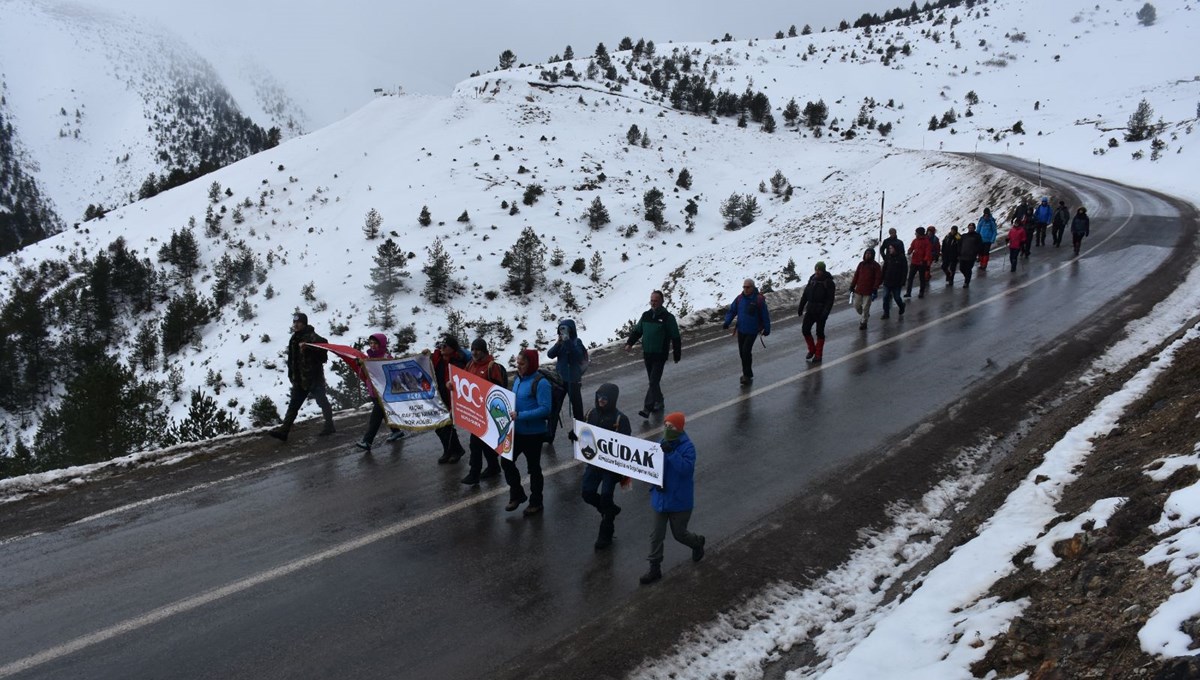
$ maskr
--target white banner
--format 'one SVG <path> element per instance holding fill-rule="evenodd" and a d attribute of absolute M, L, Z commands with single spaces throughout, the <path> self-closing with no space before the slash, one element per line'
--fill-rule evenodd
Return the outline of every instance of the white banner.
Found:
<path fill-rule="evenodd" d="M 574 448 L 574 457 L 586 463 L 620 474 L 658 486 L 662 486 L 662 467 L 663 453 L 659 444 L 620 434 L 613 431 L 589 425 L 580 419 L 574 422 L 574 430 L 577 437 Z"/>
<path fill-rule="evenodd" d="M 367 359 L 363 361 L 368 376 L 378 395 L 385 412 L 388 423 L 404 429 L 421 431 L 435 429 L 451 422 L 450 412 L 441 401 L 437 390 L 435 373 L 430 358 L 424 354 L 402 359 Z"/>

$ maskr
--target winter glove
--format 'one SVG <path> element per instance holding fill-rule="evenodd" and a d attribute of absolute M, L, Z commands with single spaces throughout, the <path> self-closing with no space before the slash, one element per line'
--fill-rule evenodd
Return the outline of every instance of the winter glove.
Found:
<path fill-rule="evenodd" d="M 765 330 L 762 332 L 762 336 L 764 337 L 769 336 L 770 332 L 769 330 Z"/>
<path fill-rule="evenodd" d="M 874 302 L 877 298 L 877 291 L 873 291 L 870 295 L 870 300 Z"/>
<path fill-rule="evenodd" d="M 570 441 L 574 442 L 578 440 L 578 437 L 573 429 L 568 431 L 567 436 Z"/>
<path fill-rule="evenodd" d="M 678 363 L 680 361 L 681 355 L 679 351 L 675 351 L 673 355 L 673 361 L 674 363 Z"/>

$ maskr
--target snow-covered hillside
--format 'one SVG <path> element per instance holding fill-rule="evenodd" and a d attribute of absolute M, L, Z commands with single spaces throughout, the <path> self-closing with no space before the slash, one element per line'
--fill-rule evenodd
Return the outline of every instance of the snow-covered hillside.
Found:
<path fill-rule="evenodd" d="M 128 203 L 151 172 L 163 176 L 171 169 L 199 162 L 194 142 L 245 123 L 234 118 L 242 115 L 262 128 L 279 127 L 284 138 L 301 133 L 305 116 L 268 74 L 229 55 L 228 63 L 212 64 L 165 30 L 137 19 L 65 2 L 35 2 L 31 0 L 0 1 L 0 70 L 7 122 L 13 125 L 26 168 L 67 224 L 82 220 L 88 204 L 111 207 Z"/>
<path fill-rule="evenodd" d="M 214 263 L 251 252 L 259 278 L 240 289 L 194 344 L 160 362 L 152 378 L 179 372 L 184 390 L 224 382 L 220 397 L 247 423 L 246 407 L 257 395 L 281 399 L 287 382 L 281 358 L 291 311 L 300 309 L 334 342 L 354 343 L 379 328 L 369 320 L 381 304 L 367 289 L 376 249 L 389 237 L 410 253 L 408 289 L 390 300 L 402 326 L 413 325 L 419 349 L 450 325 L 484 328 L 502 357 L 552 331 L 556 317 L 574 316 L 591 344 L 608 342 L 642 309 L 650 288 L 664 288 L 669 307 L 695 321 L 700 311 L 728 301 L 744 276 L 784 287 L 789 259 L 803 279 L 820 258 L 836 272 L 847 271 L 879 234 L 881 195 L 886 192 L 884 223 L 907 238 L 918 225 L 964 225 L 988 205 L 1002 212 L 1017 198 L 1039 190 L 948 150 L 1009 153 L 1194 197 L 1195 154 L 1186 147 L 1200 98 L 1199 63 L 1189 45 L 1196 28 L 1195 2 L 1160 3 L 1155 25 L 1139 26 L 1131 3 L 1005 1 L 967 3 L 881 26 L 784 38 L 697 44 L 657 44 L 654 56 L 612 51 L 617 80 L 587 77 L 590 58 L 570 62 L 579 79 L 564 76 L 565 62 L 486 74 L 462 82 L 450 98 L 381 97 L 351 117 L 33 246 L 0 264 L 7 278 L 20 267 L 74 256 L 81 263 L 121 236 L 136 253 L 156 262 L 159 248 L 194 219 L 202 266 L 189 282 L 204 296 L 212 295 Z M 777 128 L 770 134 L 754 121 L 740 128 L 735 118 L 676 111 L 666 91 L 648 84 L 671 70 L 737 96 L 748 90 L 768 96 Z M 528 227 L 546 246 L 546 283 L 526 297 L 507 294 L 501 259 Z M 465 290 L 440 307 L 422 297 L 428 250 L 440 239 Z M 1143 96 L 1163 119 L 1161 159 L 1151 161 L 1150 142 L 1125 143 L 1121 130 Z M 739 230 L 726 230 L 720 205 L 734 193 L 756 197 L 762 216 Z M 784 110 L 790 100 L 826 103 L 830 116 L 818 130 L 785 124 Z M 126 359 L 133 352 L 133 329 L 162 319 L 161 305 L 121 324 L 125 331 L 111 349 Z M 658 228 L 644 218 L 643 194 L 654 187 L 665 193 L 665 224 Z M 596 197 L 606 206 L 612 222 L 593 230 L 582 215 Z M 372 208 L 383 217 L 381 238 L 368 240 L 362 229 Z M 789 201 L 769 189 L 777 170 L 793 188 Z M 927 127 L 951 108 L 958 120 L 934 132 Z M 633 124 L 649 138 L 647 146 L 629 143 Z M 532 206 L 522 200 L 532 184 L 545 190 Z M 205 236 L 208 209 L 225 218 Z M 699 209 L 690 230 L 684 212 L 690 198 Z M 693 179 L 688 190 L 675 185 L 685 167 Z M 422 228 L 417 215 L 427 205 L 434 222 Z M 589 264 L 581 274 L 570 271 L 578 258 Z M 62 121 L 40 121 L 50 135 Z M 187 405 L 176 402 L 171 414 L 181 418 Z M 52 334 L 70 332 L 65 319 Z M 182 290 L 175 282 L 163 297 Z"/>

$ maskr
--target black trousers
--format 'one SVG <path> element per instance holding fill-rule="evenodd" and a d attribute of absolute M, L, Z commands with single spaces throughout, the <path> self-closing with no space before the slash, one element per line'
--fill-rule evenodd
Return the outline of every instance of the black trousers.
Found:
<path fill-rule="evenodd" d="M 803 336 L 809 339 L 813 338 L 812 330 L 815 323 L 816 328 L 816 337 L 823 340 L 825 337 L 825 330 L 827 315 L 816 313 L 806 311 L 802 321 L 802 332 Z"/>
<path fill-rule="evenodd" d="M 971 280 L 975 263 L 974 259 L 970 260 L 959 260 L 959 270 L 963 274 L 965 281 L 968 286 Z"/>
<path fill-rule="evenodd" d="M 920 264 L 910 264 L 909 276 L 907 283 L 906 295 L 911 295 L 914 277 L 919 277 L 919 295 L 923 296 L 926 292 L 928 283 L 926 275 L 928 271 L 928 265 Z"/>
<path fill-rule="evenodd" d="M 738 344 L 743 376 L 749 378 L 753 378 L 752 363 L 752 351 L 754 347 L 754 343 L 758 336 L 758 333 L 750 334 L 743 333 L 739 331 L 737 334 Z"/>
<path fill-rule="evenodd" d="M 644 354 L 644 362 L 648 378 L 648 387 L 644 402 L 644 410 L 653 411 L 661 409 L 664 404 L 664 398 L 660 384 L 668 356 L 667 354 Z"/>
<path fill-rule="evenodd" d="M 514 439 L 513 462 L 505 458 L 499 458 L 506 482 L 510 488 L 510 501 L 523 501 L 526 497 L 521 481 L 521 476 L 515 461 L 523 455 L 526 459 L 530 482 L 530 492 L 528 496 L 531 507 L 540 507 L 543 503 L 543 489 L 544 479 L 540 462 L 542 446 L 544 439 L 542 434 L 515 434 Z"/>
<path fill-rule="evenodd" d="M 469 468 L 471 472 L 477 474 L 481 471 L 484 459 L 486 459 L 488 470 L 493 470 L 499 467 L 499 456 L 494 450 L 480 439 L 474 435 L 470 435 L 468 444 L 470 453 L 469 460 Z"/>

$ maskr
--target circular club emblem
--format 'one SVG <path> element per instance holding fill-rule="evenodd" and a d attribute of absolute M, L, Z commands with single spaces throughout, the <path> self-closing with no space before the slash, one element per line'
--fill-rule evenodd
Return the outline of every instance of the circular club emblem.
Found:
<path fill-rule="evenodd" d="M 598 452 L 596 438 L 593 432 L 590 428 L 582 428 L 580 434 L 578 444 L 580 448 L 580 453 L 586 460 L 590 461 L 595 458 Z"/>

